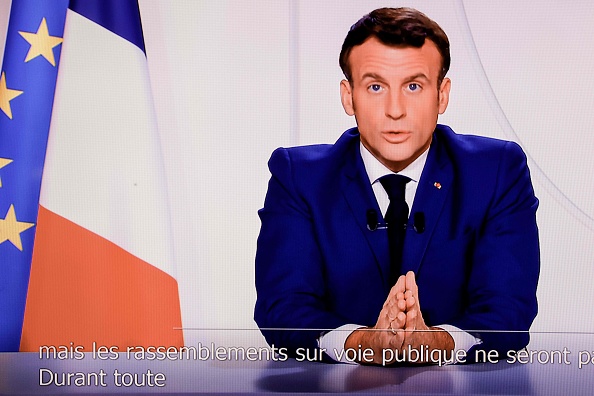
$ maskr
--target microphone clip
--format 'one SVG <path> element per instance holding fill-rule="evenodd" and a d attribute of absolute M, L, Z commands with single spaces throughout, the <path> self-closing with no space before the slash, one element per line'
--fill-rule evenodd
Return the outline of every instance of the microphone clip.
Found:
<path fill-rule="evenodd" d="M 388 227 L 386 223 L 380 223 L 378 220 L 378 215 L 375 209 L 370 209 L 366 211 L 367 228 L 368 230 L 373 231 L 387 229 Z"/>

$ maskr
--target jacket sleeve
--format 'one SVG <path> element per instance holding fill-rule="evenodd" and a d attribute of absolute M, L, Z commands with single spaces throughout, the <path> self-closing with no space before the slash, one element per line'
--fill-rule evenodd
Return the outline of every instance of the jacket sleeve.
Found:
<path fill-rule="evenodd" d="M 529 340 L 528 330 L 537 313 L 536 291 L 540 265 L 540 257 L 536 213 L 538 201 L 534 194 L 525 155 L 517 144 L 508 142 L 503 150 L 493 195 L 482 228 L 478 230 L 474 248 L 472 252 L 470 272 L 468 276 L 467 292 L 468 306 L 463 315 L 450 324 L 472 333 L 483 341 L 473 349 L 498 350 L 500 357 L 505 358 L 507 351 L 520 349 L 526 346 Z M 475 355 L 471 349 L 469 356 L 471 361 Z"/>
<path fill-rule="evenodd" d="M 268 343 L 276 347 L 288 349 L 289 354 L 294 355 L 297 348 L 317 348 L 317 340 L 324 331 L 346 324 L 345 320 L 330 312 L 327 305 L 324 269 L 320 250 L 316 241 L 311 210 L 309 204 L 296 185 L 289 151 L 285 149 L 276 149 L 269 162 L 271 175 L 263 209 L 258 212 L 261 222 L 261 230 L 258 238 L 255 264 L 255 276 L 257 296 L 254 317 Z"/>

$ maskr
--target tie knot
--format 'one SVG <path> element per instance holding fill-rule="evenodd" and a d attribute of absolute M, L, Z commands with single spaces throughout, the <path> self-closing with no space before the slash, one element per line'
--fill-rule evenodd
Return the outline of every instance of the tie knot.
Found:
<path fill-rule="evenodd" d="M 396 174 L 389 174 L 378 179 L 386 191 L 388 195 L 391 202 L 395 200 L 405 201 L 405 191 L 406 185 L 411 179 L 405 176 Z"/>

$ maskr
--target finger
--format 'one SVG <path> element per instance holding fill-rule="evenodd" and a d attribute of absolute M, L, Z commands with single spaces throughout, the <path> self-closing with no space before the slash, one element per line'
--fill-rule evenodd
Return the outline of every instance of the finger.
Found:
<path fill-rule="evenodd" d="M 397 316 L 392 323 L 392 328 L 397 329 L 404 329 L 406 324 L 407 315 L 403 312 L 399 312 Z"/>
<path fill-rule="evenodd" d="M 403 295 L 406 289 L 406 280 L 405 276 L 401 275 L 398 279 L 397 281 L 390 291 L 389 296 L 389 297 L 392 296 L 397 297 L 401 292 Z"/>
<path fill-rule="evenodd" d="M 406 287 L 405 298 L 407 299 L 407 309 L 411 309 L 410 307 L 414 304 L 416 304 L 417 309 L 420 310 L 420 305 L 418 293 L 418 285 L 417 285 L 414 272 L 410 271 L 406 275 L 405 283 Z M 409 299 L 411 299 L 412 304 L 408 303 Z M 410 298 L 415 298 L 413 299 Z"/>
<path fill-rule="evenodd" d="M 401 306 L 406 304 L 403 302 L 398 304 L 397 303 L 391 304 L 382 309 L 380 316 L 382 316 L 382 315 L 390 322 L 394 321 L 397 318 L 399 314 L 404 313 L 405 313 L 405 310 L 401 308 Z"/>
<path fill-rule="evenodd" d="M 400 275 L 395 285 L 397 290 L 403 292 L 405 289 L 406 283 L 406 279 L 404 275 Z"/>
<path fill-rule="evenodd" d="M 403 340 L 404 345 L 412 345 L 416 344 L 415 339 L 416 338 L 417 320 L 418 315 L 416 310 L 406 312 L 406 325 L 404 329 L 404 342 Z"/>
<path fill-rule="evenodd" d="M 414 309 L 413 310 L 407 311 L 406 314 L 406 329 L 409 330 L 413 329 L 412 330 L 416 329 L 417 320 L 419 316 L 418 310 Z"/>
<path fill-rule="evenodd" d="M 392 287 L 386 299 L 386 301 L 388 301 L 392 298 L 396 298 L 396 296 L 400 293 L 404 293 L 406 289 L 406 279 L 404 275 L 401 275 L 398 279 L 397 281 Z"/>
<path fill-rule="evenodd" d="M 385 315 L 390 323 L 391 322 L 394 321 L 397 317 L 399 312 L 402 312 L 396 307 L 392 307 L 394 308 L 387 308 L 385 314 Z"/>
<path fill-rule="evenodd" d="M 389 300 L 385 302 L 384 306 L 380 312 L 375 328 L 380 329 L 390 329 L 390 323 L 398 318 L 400 314 L 405 315 L 404 310 L 400 308 L 406 303 L 403 301 Z"/>
<path fill-rule="evenodd" d="M 383 316 L 387 317 L 388 319 L 392 320 L 396 317 L 397 313 L 402 310 L 402 303 L 398 299 L 388 296 L 384 303 L 379 315 L 378 320 Z M 403 305 L 406 307 L 406 304 Z"/>
<path fill-rule="evenodd" d="M 402 299 L 392 299 L 387 300 L 384 306 L 383 310 L 387 316 L 390 320 L 394 320 L 400 311 L 404 311 L 406 307 L 406 302 Z"/>
<path fill-rule="evenodd" d="M 390 323 L 390 328 L 404 328 L 406 321 L 406 313 L 404 309 L 402 309 L 398 306 L 394 306 L 393 309 L 386 311 L 386 315 L 389 323 Z M 402 300 L 402 305 L 406 304 Z"/>
<path fill-rule="evenodd" d="M 405 290 L 409 290 L 413 292 L 413 294 L 416 294 L 417 288 L 415 277 L 415 275 L 413 271 L 408 271 L 405 277 Z"/>
<path fill-rule="evenodd" d="M 405 312 L 407 308 L 407 302 L 402 293 L 399 293 L 399 296 L 396 298 L 388 298 L 384 304 L 384 306 L 382 309 L 386 314 L 391 321 L 397 316 L 399 312 Z"/>
<path fill-rule="evenodd" d="M 401 310 L 405 311 L 408 311 L 416 308 L 417 306 L 417 300 L 415 297 L 409 296 L 405 301 L 405 305 L 404 309 Z"/>

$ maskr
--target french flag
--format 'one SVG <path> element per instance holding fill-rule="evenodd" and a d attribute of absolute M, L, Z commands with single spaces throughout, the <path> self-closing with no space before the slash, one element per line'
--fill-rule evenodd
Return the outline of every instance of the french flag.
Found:
<path fill-rule="evenodd" d="M 88 351 L 94 343 L 107 346 L 183 346 L 183 337 L 178 289 L 174 268 L 174 258 L 166 180 L 151 90 L 138 3 L 130 0 L 12 0 L 0 85 L 0 351 L 38 351 L 40 346 L 81 346 Z"/>

